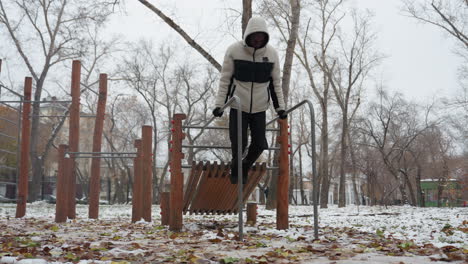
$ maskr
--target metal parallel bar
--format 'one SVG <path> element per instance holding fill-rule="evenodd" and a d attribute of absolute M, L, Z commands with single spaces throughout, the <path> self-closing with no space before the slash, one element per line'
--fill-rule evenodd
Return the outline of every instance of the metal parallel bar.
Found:
<path fill-rule="evenodd" d="M 242 160 L 240 157 L 242 157 L 242 117 L 241 104 L 240 99 L 236 96 L 231 97 L 234 99 L 238 110 L 237 113 L 237 155 L 238 159 L 237 160 L 238 194 L 239 198 L 243 197 L 243 188 L 242 165 Z M 243 241 L 243 214 L 242 210 L 243 206 L 243 200 L 238 198 L 238 215 L 239 221 L 238 219 L 239 231 L 239 241 Z"/>
<path fill-rule="evenodd" d="M 14 182 L 8 182 L 0 181 L 0 184 L 11 185 L 18 185 Z"/>
<path fill-rule="evenodd" d="M 275 170 L 279 169 L 279 167 L 266 167 L 266 170 Z M 182 165 L 182 169 L 183 168 L 189 169 L 193 167 L 190 165 Z"/>
<path fill-rule="evenodd" d="M 119 158 L 135 158 L 138 156 L 134 155 L 136 156 L 81 156 L 73 157 L 74 159 L 79 158 L 112 158 L 110 159 Z"/>
<path fill-rule="evenodd" d="M 240 108 L 240 100 L 237 96 L 233 96 L 221 107 L 220 111 L 222 111 L 232 104 L 235 103 L 237 104 L 239 110 Z M 213 116 L 204 124 L 206 125 L 201 126 L 201 130 L 199 134 L 195 137 L 193 139 L 194 142 L 198 137 L 200 137 L 203 132 L 208 126 L 208 125 L 217 117 Z M 241 114 L 238 114 L 238 117 L 241 117 Z M 242 131 L 238 129 L 238 132 Z M 241 111 L 237 111 L 240 113 L 241 113 Z"/>
<path fill-rule="evenodd" d="M 11 155 L 15 155 L 18 153 L 9 151 L 2 149 L 0 149 L 0 152 L 3 152 Z"/>
<path fill-rule="evenodd" d="M 50 117 L 48 118 L 55 117 L 68 117 L 65 115 L 39 115 L 36 117 Z M 30 116 L 31 119 L 33 116 Z"/>
<path fill-rule="evenodd" d="M 287 114 L 293 111 L 303 105 L 307 104 L 309 108 L 311 119 L 311 128 L 312 158 L 311 156 L 312 161 L 313 185 L 312 193 L 313 199 L 314 221 L 314 235 L 315 239 L 318 239 L 318 209 L 317 205 L 318 201 L 318 184 L 317 180 L 316 159 L 316 147 L 315 140 L 316 142 L 315 135 L 315 114 L 312 102 L 309 100 L 304 100 L 297 104 L 285 112 Z M 270 121 L 266 124 L 267 126 L 277 120 L 280 117 L 276 117 Z"/>
<path fill-rule="evenodd" d="M 16 167 L 12 167 L 4 165 L 0 165 L 0 169 L 5 169 L 16 170 L 17 168 Z"/>
<path fill-rule="evenodd" d="M 18 139 L 16 137 L 2 133 L 0 131 L 0 136 L 1 136 L 13 139 L 16 141 Z"/>
<path fill-rule="evenodd" d="M 64 154 L 115 154 L 130 155 L 134 154 L 135 155 L 138 153 L 136 152 L 67 152 Z"/>
<path fill-rule="evenodd" d="M 11 120 L 3 117 L 0 117 L 0 120 L 2 120 L 12 124 L 16 126 L 18 126 L 18 124 L 14 121 Z"/>
<path fill-rule="evenodd" d="M 4 101 L 0 101 L 0 104 L 4 105 L 14 110 L 19 111 L 19 109 L 13 106 L 9 105 L 8 104 L 3 102 Z"/>
<path fill-rule="evenodd" d="M 197 145 L 199 146 L 191 145 L 182 145 L 183 148 L 193 148 L 210 149 L 231 149 L 231 147 L 229 146 L 209 146 Z M 272 147 L 265 149 L 266 150 L 278 150 L 281 148 L 277 147 Z"/>
<path fill-rule="evenodd" d="M 50 117 L 48 118 L 55 117 L 69 117 L 69 115 L 40 115 L 37 117 Z M 80 117 L 86 118 L 90 117 L 88 118 L 96 117 L 96 115 L 81 115 Z M 32 117 L 31 115 L 30 117 Z"/>
<path fill-rule="evenodd" d="M 228 130 L 229 128 L 230 127 L 213 126 L 206 127 L 200 126 L 189 125 L 185 125 L 181 127 L 184 128 L 201 129 L 213 129 Z M 279 131 L 279 129 L 275 128 L 267 128 L 266 131 Z"/>

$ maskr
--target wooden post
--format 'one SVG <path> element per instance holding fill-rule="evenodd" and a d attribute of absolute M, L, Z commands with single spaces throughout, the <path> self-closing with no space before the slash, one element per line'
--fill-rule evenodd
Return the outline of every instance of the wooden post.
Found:
<path fill-rule="evenodd" d="M 29 179 L 28 175 L 29 167 L 29 159 L 30 137 L 30 129 L 31 125 L 29 116 L 30 116 L 31 105 L 32 81 L 32 77 L 26 77 L 24 85 L 24 99 L 22 115 L 21 141 L 20 160 L 20 165 L 18 187 L 17 206 L 16 213 L 16 217 L 20 218 L 24 216 L 26 212 L 26 207 L 28 192 L 28 183 Z"/>
<path fill-rule="evenodd" d="M 102 136 L 103 132 L 105 109 L 106 105 L 107 91 L 107 74 L 100 74 L 99 83 L 99 93 L 97 111 L 97 115 L 95 121 L 94 133 L 93 138 L 93 152 L 101 152 Z M 99 213 L 100 184 L 100 171 L 101 159 L 98 157 L 93 157 L 91 163 L 91 175 L 89 191 L 89 218 L 98 219 Z M 92 155 L 100 156 L 100 154 L 94 154 Z"/>
<path fill-rule="evenodd" d="M 80 110 L 80 82 L 81 66 L 81 62 L 77 60 L 74 60 L 72 66 L 71 91 L 72 102 L 70 107 L 69 130 L 69 152 L 79 152 L 79 132 Z M 72 219 L 76 219 L 76 161 L 71 154 L 71 160 L 69 176 L 70 177 L 69 181 L 68 218 Z"/>
<path fill-rule="evenodd" d="M 252 203 L 247 203 L 247 224 L 251 225 L 255 225 L 256 224 L 257 216 L 257 207 L 258 209 L 257 203 L 251 202 Z"/>
<path fill-rule="evenodd" d="M 288 126 L 287 119 L 279 119 L 280 133 L 278 137 L 278 143 L 280 144 L 279 167 L 279 172 L 277 188 L 277 230 L 285 229 L 289 229 L 288 211 L 289 199 L 289 161 L 288 154 L 289 156 L 288 135 Z"/>
<path fill-rule="evenodd" d="M 170 207 L 170 192 L 162 192 L 161 195 L 160 205 L 161 211 L 161 225 L 169 225 L 169 221 L 170 215 L 169 217 Z"/>
<path fill-rule="evenodd" d="M 141 220 L 142 216 L 142 212 L 143 184 L 141 170 L 141 139 L 136 139 L 134 145 L 137 150 L 137 156 L 134 160 L 134 178 L 132 192 L 132 221 L 133 223 Z"/>
<path fill-rule="evenodd" d="M 65 153 L 68 149 L 68 145 L 60 144 L 58 151 L 58 168 L 56 188 L 56 209 L 55 222 L 59 223 L 62 222 L 66 222 L 67 218 L 67 207 L 68 203 L 67 196 L 68 187 L 67 184 L 67 180 L 65 170 L 66 167 L 65 162 Z"/>
<path fill-rule="evenodd" d="M 152 195 L 152 153 L 152 126 L 142 126 L 141 157 L 141 164 L 142 182 L 143 186 L 142 191 L 142 216 L 146 222 L 151 222 L 151 217 Z"/>
<path fill-rule="evenodd" d="M 186 118 L 186 114 L 175 114 L 172 123 L 172 144 L 170 152 L 171 185 L 170 190 L 170 204 L 169 229 L 172 231 L 179 231 L 182 229 L 183 221 L 182 214 L 183 216 L 183 179 L 181 159 L 183 159 L 184 155 L 182 152 L 182 141 L 185 137 L 185 135 L 182 131 L 182 120 Z"/>

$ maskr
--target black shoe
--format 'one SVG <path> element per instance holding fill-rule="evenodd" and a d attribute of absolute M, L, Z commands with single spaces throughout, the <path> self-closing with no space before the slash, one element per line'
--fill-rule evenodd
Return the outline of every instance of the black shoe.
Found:
<path fill-rule="evenodd" d="M 231 168 L 230 180 L 232 184 L 237 184 L 238 182 L 238 178 L 237 173 L 238 169 L 237 168 L 237 164 L 233 165 L 232 163 Z M 248 179 L 248 174 L 249 168 L 247 164 L 243 163 L 242 170 L 242 177 L 243 185 L 245 185 L 247 183 Z"/>
<path fill-rule="evenodd" d="M 231 165 L 231 169 L 230 178 L 231 184 L 236 184 L 238 183 L 237 170 L 238 172 L 237 164 L 232 163 Z"/>
<path fill-rule="evenodd" d="M 248 164 L 247 164 L 243 162 L 242 164 L 242 168 L 243 184 L 245 185 L 247 183 L 248 179 L 248 174 L 249 168 Z"/>

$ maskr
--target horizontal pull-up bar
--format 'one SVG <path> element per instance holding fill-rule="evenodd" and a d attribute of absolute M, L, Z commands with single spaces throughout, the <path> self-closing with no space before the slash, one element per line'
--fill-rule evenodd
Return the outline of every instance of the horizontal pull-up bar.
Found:
<path fill-rule="evenodd" d="M 70 117 L 67 115 L 40 115 L 37 117 L 46 117 L 50 118 L 57 117 Z M 88 118 L 92 118 L 97 116 L 95 115 L 80 115 L 80 117 Z M 32 117 L 31 115 L 30 117 Z"/>
<path fill-rule="evenodd" d="M 8 104 L 1 101 L 0 100 L 0 104 L 4 105 L 14 110 L 19 111 L 19 108 L 9 105 Z"/>
<path fill-rule="evenodd" d="M 13 182 L 8 182 L 0 181 L 0 184 L 11 185 L 17 185 L 17 183 Z M 11 199 L 11 200 L 15 200 L 16 201 L 15 199 Z"/>
<path fill-rule="evenodd" d="M 228 130 L 229 128 L 230 127 L 214 126 L 206 126 L 208 127 L 201 126 L 183 125 L 182 128 L 202 129 L 211 129 Z M 267 128 L 266 131 L 279 131 L 279 129 L 275 128 Z"/>
<path fill-rule="evenodd" d="M 79 154 L 77 155 L 84 154 L 103 154 L 122 155 L 126 155 L 137 154 L 137 152 L 67 152 L 64 154 Z"/>
<path fill-rule="evenodd" d="M 80 158 L 107 158 L 111 159 L 118 158 L 135 158 L 138 156 L 77 156 L 72 158 L 75 158 L 73 159 Z"/>
<path fill-rule="evenodd" d="M 231 146 L 216 146 L 200 145 L 194 146 L 196 145 L 182 145 L 182 148 L 191 148 L 208 149 L 231 149 Z M 265 150 L 278 150 L 281 148 L 277 147 L 270 147 Z"/>
<path fill-rule="evenodd" d="M 0 169 L 6 169 L 13 170 L 17 170 L 17 168 L 4 165 L 0 165 Z"/>
<path fill-rule="evenodd" d="M 279 167 L 266 167 L 267 170 L 274 170 L 279 169 Z M 190 169 L 193 167 L 190 165 L 182 165 L 182 168 L 186 168 Z"/>

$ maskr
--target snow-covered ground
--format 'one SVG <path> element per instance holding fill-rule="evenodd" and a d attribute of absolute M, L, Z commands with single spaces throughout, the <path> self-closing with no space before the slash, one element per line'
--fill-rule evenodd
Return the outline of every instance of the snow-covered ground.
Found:
<path fill-rule="evenodd" d="M 173 233 L 160 224 L 160 206 L 153 206 L 153 222 L 131 224 L 131 205 L 100 206 L 100 220 L 87 220 L 87 206 L 77 205 L 77 219 L 63 224 L 54 224 L 55 205 L 38 202 L 28 205 L 26 217 L 15 220 L 15 204 L 0 204 L 0 263 L 51 263 L 56 262 L 107 263 L 114 261 L 184 263 L 392 263 L 445 263 L 449 261 L 460 264 L 468 260 L 468 208 L 418 208 L 407 206 L 382 207 L 350 206 L 343 208 L 333 207 L 319 210 L 319 241 L 313 239 L 313 208 L 309 206 L 290 206 L 290 228 L 286 230 L 275 230 L 276 213 L 259 206 L 257 226 L 245 226 L 245 243 L 236 242 L 238 215 L 219 216 L 193 215 L 184 216 L 184 228 L 182 233 Z"/>

